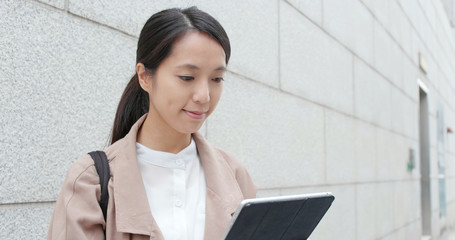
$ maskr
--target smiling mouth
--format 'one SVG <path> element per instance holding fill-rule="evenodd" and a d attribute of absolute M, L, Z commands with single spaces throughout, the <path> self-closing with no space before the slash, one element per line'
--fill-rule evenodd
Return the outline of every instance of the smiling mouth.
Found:
<path fill-rule="evenodd" d="M 188 115 L 190 118 L 195 119 L 203 119 L 205 116 L 207 112 L 192 111 L 184 110 L 183 110 L 187 116 Z"/>

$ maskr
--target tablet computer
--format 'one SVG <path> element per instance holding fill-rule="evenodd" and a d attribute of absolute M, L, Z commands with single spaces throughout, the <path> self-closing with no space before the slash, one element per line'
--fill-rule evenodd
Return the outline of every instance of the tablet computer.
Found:
<path fill-rule="evenodd" d="M 235 212 L 231 221 L 222 238 L 226 240 L 252 239 L 294 240 L 307 239 L 316 227 L 331 205 L 335 197 L 329 192 L 323 193 L 317 193 L 287 196 L 247 199 L 241 202 Z"/>

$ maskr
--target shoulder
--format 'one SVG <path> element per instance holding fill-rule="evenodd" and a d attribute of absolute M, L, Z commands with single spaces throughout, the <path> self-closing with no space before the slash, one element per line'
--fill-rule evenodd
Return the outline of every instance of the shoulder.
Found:
<path fill-rule="evenodd" d="M 218 178 L 222 178 L 221 175 L 226 177 L 223 181 L 225 185 L 228 178 L 225 176 L 231 175 L 234 178 L 244 197 L 245 198 L 254 198 L 256 195 L 256 186 L 253 181 L 244 164 L 244 163 L 232 154 L 217 147 L 216 147 L 209 143 L 207 141 L 201 134 L 198 133 L 193 135 L 196 141 L 201 159 L 202 163 L 206 162 L 206 166 L 215 169 L 207 169 L 204 171 L 209 171 L 214 174 L 218 176 Z"/>
<path fill-rule="evenodd" d="M 243 162 L 242 162 L 232 154 L 221 149 L 216 147 L 214 147 L 215 152 L 221 157 L 221 161 L 225 161 L 231 170 L 243 194 L 244 198 L 255 198 L 256 196 L 257 188 L 252 179 L 248 171 Z"/>
<path fill-rule="evenodd" d="M 208 142 L 203 135 L 197 132 L 198 133 L 193 133 L 193 137 L 196 143 L 200 156 L 210 158 L 210 161 L 214 161 L 220 165 L 228 165 L 231 170 L 236 171 L 240 170 L 245 168 L 244 164 L 240 161 L 232 154 L 217 147 Z"/>
<path fill-rule="evenodd" d="M 93 236 L 102 234 L 102 228 L 97 228 L 92 226 L 102 226 L 104 219 L 98 202 L 100 194 L 99 178 L 96 171 L 93 161 L 88 153 L 72 164 L 68 171 L 58 198 L 55 205 L 49 230 L 48 238 L 61 239 L 70 236 L 84 236 L 89 231 Z M 88 226 L 92 229 L 83 229 Z M 80 225 L 82 221 L 84 224 Z"/>
<path fill-rule="evenodd" d="M 71 216 L 79 214 L 70 213 L 75 208 L 80 209 L 81 205 L 88 204 L 92 201 L 96 203 L 99 196 L 99 178 L 95 168 L 94 163 L 89 154 L 86 154 L 72 164 L 68 171 L 58 198 L 54 213 L 58 219 L 70 214 Z"/>
<path fill-rule="evenodd" d="M 64 185 L 66 192 L 72 192 L 72 193 L 82 186 L 87 187 L 99 187 L 99 176 L 95 166 L 95 163 L 91 156 L 87 153 L 74 162 L 70 167 L 67 173 L 65 180 Z M 125 145 L 125 141 L 120 140 L 103 150 L 107 156 L 109 163 L 112 176 L 113 165 L 120 149 Z"/>
<path fill-rule="evenodd" d="M 87 153 L 73 163 L 68 171 L 67 176 L 67 180 L 72 180 L 76 181 L 81 180 L 89 180 L 86 178 L 95 179 L 94 184 L 99 184 L 99 177 L 95 165 L 94 161 L 91 156 Z M 124 139 L 121 139 L 116 142 L 103 150 L 106 155 L 111 169 L 114 162 L 118 155 L 120 150 L 124 148 L 126 143 Z"/>
<path fill-rule="evenodd" d="M 96 180 L 98 179 L 96 170 L 94 165 L 94 161 L 92 159 L 89 154 L 86 154 L 73 163 L 69 169 L 67 174 L 66 181 L 68 183 L 73 183 L 77 181 L 86 180 L 90 182 L 94 182 L 94 184 L 98 183 L 91 180 Z"/>
<path fill-rule="evenodd" d="M 243 162 L 242 162 L 236 157 L 232 154 L 220 148 L 213 146 L 212 147 L 213 149 L 216 154 L 219 158 L 219 160 L 226 162 L 233 171 L 235 172 L 243 169 L 246 170 L 246 169 Z"/>

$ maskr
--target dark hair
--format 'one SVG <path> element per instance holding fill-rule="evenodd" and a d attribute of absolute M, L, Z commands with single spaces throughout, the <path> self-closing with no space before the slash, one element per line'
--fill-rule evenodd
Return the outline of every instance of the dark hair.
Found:
<path fill-rule="evenodd" d="M 192 30 L 196 30 L 207 34 L 219 43 L 224 50 L 226 57 L 226 65 L 230 57 L 230 43 L 227 35 L 225 31 L 218 21 L 205 12 L 200 10 L 196 6 L 184 9 L 174 8 L 161 11 L 151 16 L 145 24 L 140 34 L 137 48 L 136 63 L 143 63 L 147 70 L 152 74 L 154 73 L 162 61 L 170 54 L 173 43 L 181 36 L 188 31 Z M 118 106 L 112 131 L 111 144 L 122 138 L 127 134 L 134 123 L 144 114 L 148 112 L 149 108 L 149 98 L 148 93 L 143 90 L 139 83 L 137 73 L 131 78 L 123 93 Z"/>

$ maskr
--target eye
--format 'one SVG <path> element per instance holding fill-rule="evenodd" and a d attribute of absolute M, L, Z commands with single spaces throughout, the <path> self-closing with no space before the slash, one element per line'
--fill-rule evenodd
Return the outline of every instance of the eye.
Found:
<path fill-rule="evenodd" d="M 225 80 L 223 79 L 225 78 L 219 77 L 215 78 L 212 79 L 212 80 L 218 83 Z"/>
<path fill-rule="evenodd" d="M 194 79 L 194 77 L 190 76 L 179 76 L 180 79 L 186 81 L 190 81 Z"/>

